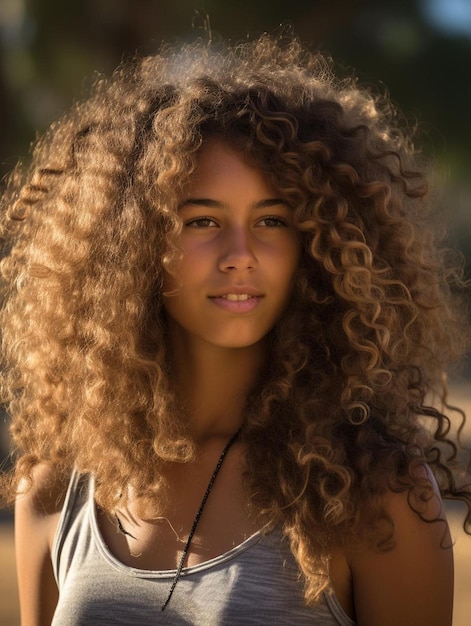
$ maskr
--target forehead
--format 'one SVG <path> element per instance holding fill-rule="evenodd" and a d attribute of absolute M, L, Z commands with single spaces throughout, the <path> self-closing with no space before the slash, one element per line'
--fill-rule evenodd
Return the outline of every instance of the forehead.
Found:
<path fill-rule="evenodd" d="M 249 187 L 263 194 L 273 195 L 274 189 L 261 167 L 227 142 L 218 138 L 211 138 L 203 143 L 197 154 L 196 161 L 196 167 L 189 181 L 187 193 L 202 193 L 205 189 L 212 188 L 226 187 L 235 188 L 239 186 Z"/>
<path fill-rule="evenodd" d="M 251 162 L 241 153 L 222 140 L 212 139 L 203 144 L 198 151 L 196 158 L 196 167 L 189 180 L 188 188 L 195 191 L 201 188 L 211 186 L 228 185 L 232 187 L 238 185 L 250 185 L 272 190 L 271 186 L 261 168 Z"/>

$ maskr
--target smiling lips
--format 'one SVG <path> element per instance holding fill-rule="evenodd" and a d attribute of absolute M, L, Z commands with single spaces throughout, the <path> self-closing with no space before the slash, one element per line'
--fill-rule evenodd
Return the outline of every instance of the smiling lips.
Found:
<path fill-rule="evenodd" d="M 231 301 L 243 301 L 247 300 L 253 296 L 249 294 L 237 294 L 231 293 L 221 296 L 219 297 L 221 297 Z"/>
<path fill-rule="evenodd" d="M 262 296 L 248 293 L 227 293 L 216 296 L 211 296 L 210 299 L 213 303 L 225 310 L 232 313 L 246 313 L 251 311 L 258 306 Z"/>

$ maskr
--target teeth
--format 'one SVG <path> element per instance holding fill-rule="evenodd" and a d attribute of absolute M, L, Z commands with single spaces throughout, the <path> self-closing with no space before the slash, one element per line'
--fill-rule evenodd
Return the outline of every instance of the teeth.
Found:
<path fill-rule="evenodd" d="M 228 294 L 221 297 L 230 301 L 245 301 L 252 297 L 251 295 L 247 294 Z"/>

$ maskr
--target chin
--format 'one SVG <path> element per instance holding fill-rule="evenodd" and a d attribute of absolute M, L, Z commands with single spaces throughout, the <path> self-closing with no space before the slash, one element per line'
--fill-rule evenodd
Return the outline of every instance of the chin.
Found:
<path fill-rule="evenodd" d="M 240 336 L 234 337 L 229 337 L 219 341 L 211 342 L 215 345 L 217 345 L 222 348 L 231 349 L 240 349 L 249 348 L 253 346 L 258 345 L 266 338 L 266 334 L 261 336 L 244 338 Z"/>

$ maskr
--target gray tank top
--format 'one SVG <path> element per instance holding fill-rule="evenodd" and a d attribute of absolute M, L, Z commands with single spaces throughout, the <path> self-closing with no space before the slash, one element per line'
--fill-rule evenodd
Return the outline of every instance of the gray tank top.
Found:
<path fill-rule="evenodd" d="M 257 533 L 230 551 L 199 565 L 185 568 L 169 604 L 163 613 L 160 608 L 167 596 L 175 574 L 174 570 L 156 571 L 137 569 L 125 565 L 115 558 L 105 544 L 97 523 L 93 478 L 73 474 L 54 541 L 52 557 L 54 572 L 59 589 L 59 600 L 51 626 L 105 625 L 142 626 L 160 625 L 177 626 L 189 625 L 202 626 L 238 625 L 303 626 L 355 626 L 354 622 L 345 614 L 333 593 L 326 593 L 318 606 L 308 607 L 304 604 L 302 583 L 299 578 L 299 570 L 281 531 L 276 530 L 268 534 Z"/>

